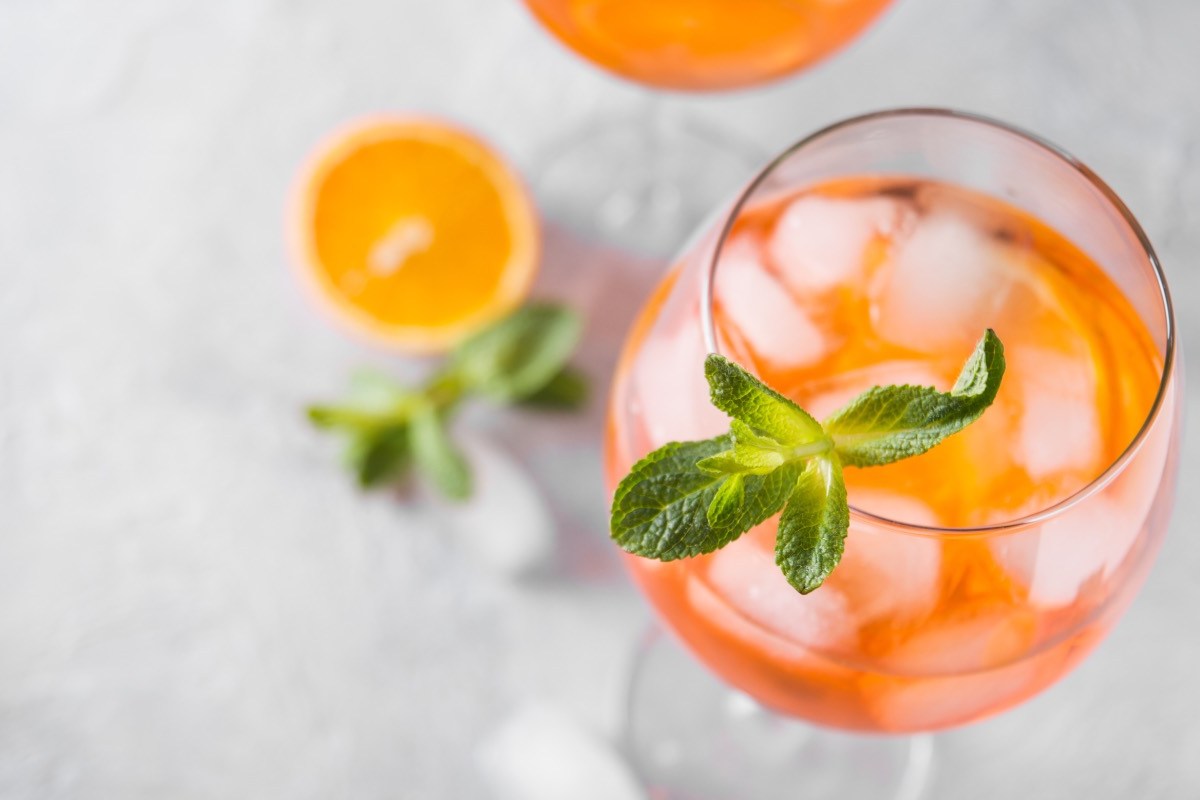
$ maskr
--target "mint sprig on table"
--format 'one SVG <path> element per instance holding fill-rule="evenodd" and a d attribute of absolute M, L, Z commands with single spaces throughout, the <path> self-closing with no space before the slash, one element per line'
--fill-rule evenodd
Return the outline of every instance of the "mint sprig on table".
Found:
<path fill-rule="evenodd" d="M 873 467 L 922 454 L 978 419 L 996 398 L 1005 368 L 1003 345 L 992 329 L 986 330 L 949 393 L 923 386 L 895 385 L 871 388 L 820 423 L 796 404 L 720 355 L 708 354 L 704 366 L 713 405 L 731 418 L 729 432 L 708 440 L 668 443 L 637 462 L 616 489 L 611 512 L 611 536 L 625 551 L 665 562 L 716 551 L 780 511 L 775 551 L 776 561 L 792 586 L 805 595 L 820 586 L 840 561 L 849 525 L 849 508 L 842 466 Z"/>
<path fill-rule="evenodd" d="M 462 342 L 422 387 L 405 387 L 378 373 L 361 373 L 353 377 L 348 398 L 338 405 L 314 405 L 307 410 L 310 420 L 319 427 L 343 434 L 347 439 L 346 459 L 360 486 L 366 488 L 397 482 L 413 467 L 450 499 L 464 499 L 471 493 L 471 473 L 467 461 L 450 436 L 449 423 L 463 402 L 475 396 L 500 404 L 534 408 L 570 410 L 582 406 L 587 396 L 587 381 L 567 363 L 579 340 L 582 325 L 577 315 L 564 307 L 546 304 L 528 305 Z"/>

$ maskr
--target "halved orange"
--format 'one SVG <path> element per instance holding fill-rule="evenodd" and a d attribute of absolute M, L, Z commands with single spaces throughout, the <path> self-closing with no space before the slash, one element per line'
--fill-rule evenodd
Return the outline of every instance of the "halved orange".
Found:
<path fill-rule="evenodd" d="M 421 118 L 374 118 L 361 121 L 334 136 L 317 151 L 300 177 L 290 224 L 299 263 L 320 297 L 352 331 L 397 349 L 421 354 L 441 351 L 517 306 L 525 298 L 536 271 L 539 247 L 537 218 L 527 192 L 517 176 L 496 153 L 476 137 L 447 122 Z"/>

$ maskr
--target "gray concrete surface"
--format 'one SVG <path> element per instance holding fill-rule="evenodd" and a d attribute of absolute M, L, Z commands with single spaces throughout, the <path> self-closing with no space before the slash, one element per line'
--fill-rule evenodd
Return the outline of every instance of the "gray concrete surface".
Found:
<path fill-rule="evenodd" d="M 337 393 L 351 368 L 367 363 L 414 376 L 422 367 L 355 344 L 315 315 L 290 274 L 282 236 L 283 206 L 296 166 L 318 138 L 352 116 L 386 109 L 444 114 L 475 126 L 529 170 L 546 143 L 593 117 L 640 107 L 641 91 L 603 75 L 557 47 L 512 0 L 0 0 L 0 798 L 471 798 L 491 796 L 475 755 L 494 729 L 529 702 L 546 703 L 606 736 L 617 729 L 627 656 L 648 615 L 607 548 L 596 436 L 601 413 L 544 424 L 477 412 L 470 426 L 516 458 L 550 498 L 559 541 L 554 561 L 531 580 L 506 579 L 436 501 L 359 495 L 335 466 L 334 448 L 302 422 L 301 404 Z M 1192 0 L 903 0 L 849 52 L 807 74 L 760 91 L 719 97 L 671 97 L 665 103 L 772 149 L 846 114 L 887 106 L 938 103 L 991 114 L 1035 130 L 1073 150 L 1113 184 L 1144 222 L 1172 278 L 1185 341 L 1200 335 L 1200 47 L 1200 4 Z M 940 738 L 935 798 L 1191 798 L 1200 796 L 1199 541 L 1195 535 L 1200 446 L 1192 424 L 1175 527 L 1146 589 L 1112 638 L 1068 680 L 1011 715 Z M 649 267 L 551 232 L 541 291 L 574 300 L 592 315 L 585 361 L 600 385 Z M 1191 392 L 1192 421 L 1200 417 L 1200 392 Z"/>

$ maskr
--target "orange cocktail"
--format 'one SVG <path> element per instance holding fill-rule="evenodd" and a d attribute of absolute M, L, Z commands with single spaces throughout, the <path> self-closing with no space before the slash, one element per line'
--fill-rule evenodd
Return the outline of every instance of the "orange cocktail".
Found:
<path fill-rule="evenodd" d="M 711 555 L 665 563 L 629 556 L 628 568 L 666 623 L 708 668 L 770 708 L 831 726 L 868 731 L 921 731 L 962 724 L 1005 709 L 1044 689 L 1078 663 L 1110 628 L 1141 584 L 1163 535 L 1173 490 L 1178 407 L 1169 304 L 1157 265 L 1133 219 L 1101 183 L 1045 146 L 993 123 L 941 112 L 897 112 L 854 120 L 817 135 L 768 168 L 719 225 L 682 258 L 647 304 L 627 343 L 612 394 L 606 472 L 611 489 L 637 459 L 668 441 L 704 439 L 724 431 L 728 421 L 708 403 L 701 362 L 713 345 L 820 418 L 874 384 L 913 383 L 947 389 L 982 328 L 993 327 L 1005 344 L 1009 369 L 994 405 L 978 422 L 923 456 L 884 467 L 845 470 L 852 516 L 844 557 L 822 588 L 802 597 L 789 585 L 774 562 L 774 519 Z"/>
<path fill-rule="evenodd" d="M 572 49 L 602 67 L 632 80 L 660 87 L 691 90 L 728 89 L 761 83 L 800 70 L 846 45 L 889 4 L 888 0 L 643 0 L 525 0 L 545 26 Z"/>

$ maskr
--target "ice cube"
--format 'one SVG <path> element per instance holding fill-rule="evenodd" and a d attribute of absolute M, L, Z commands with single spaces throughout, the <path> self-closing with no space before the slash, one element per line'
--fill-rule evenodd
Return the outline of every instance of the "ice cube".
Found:
<path fill-rule="evenodd" d="M 799 296 L 823 292 L 840 285 L 855 285 L 864 279 L 870 247 L 896 234 L 903 225 L 903 220 L 912 215 L 897 201 L 884 197 L 856 200 L 824 197 L 813 195 L 794 200 L 778 218 L 768 240 L 766 249 L 770 262 L 786 285 Z"/>
<path fill-rule="evenodd" d="M 942 547 L 935 538 L 902 532 L 858 518 L 852 519 L 842 558 L 820 591 L 831 587 L 847 597 L 854 615 L 863 622 L 885 619 L 897 622 L 905 622 L 923 618 L 933 610 L 939 600 Z M 879 490 L 855 489 L 851 503 L 885 517 L 920 524 L 938 524 L 937 515 L 917 499 Z"/>
<path fill-rule="evenodd" d="M 674 441 L 708 438 L 728 429 L 728 418 L 712 406 L 704 373 L 705 348 L 698 319 L 692 324 L 685 324 L 673 330 L 654 329 L 646 340 L 633 368 L 631 400 L 634 413 L 639 415 L 652 448 Z"/>
<path fill-rule="evenodd" d="M 1030 602 L 1040 605 L 1057 606 L 1071 604 L 1089 580 L 1102 573 L 1107 559 L 1102 543 L 1108 529 L 1115 523 L 1114 514 L 1119 511 L 1107 498 L 1097 496 L 1074 507 L 1042 525 L 1037 535 L 1037 554 L 1032 574 L 1027 577 Z"/>
<path fill-rule="evenodd" d="M 746 619 L 785 641 L 826 652 L 844 651 L 853 647 L 857 633 L 847 600 L 841 592 L 823 587 L 807 595 L 802 595 L 788 583 L 774 559 L 773 545 L 776 522 L 771 521 L 707 558 L 705 580 L 718 596 Z M 742 622 L 737 633 L 743 637 L 752 633 L 752 627 Z"/>
<path fill-rule="evenodd" d="M 1015 265 L 1022 256 L 1018 250 L 1001 246 L 964 217 L 945 210 L 934 209 L 916 222 L 910 235 L 895 246 L 890 268 L 881 271 L 871 287 L 873 321 L 880 336 L 894 343 L 930 352 L 944 353 L 953 349 L 970 346 L 994 320 L 1011 286 L 1010 276 L 1016 273 Z"/>
<path fill-rule="evenodd" d="M 937 603 L 940 590 L 941 547 L 935 539 L 886 530 L 871 523 L 852 522 L 842 559 L 823 586 L 808 595 L 800 595 L 786 580 L 776 564 L 773 551 L 776 522 L 771 521 L 706 559 L 705 579 L 718 595 L 742 616 L 779 637 L 823 653 L 856 653 L 860 626 L 883 618 L 899 622 L 916 620 L 928 615 Z M 877 490 L 856 491 L 855 503 L 865 502 L 877 513 L 891 517 L 907 517 L 909 522 L 937 524 L 936 515 L 917 500 Z"/>
<path fill-rule="evenodd" d="M 1082 500 L 1041 525 L 1024 532 L 1013 534 L 992 545 L 993 552 L 1015 581 L 1027 588 L 1029 601 L 1036 605 L 1057 607 L 1071 604 L 1096 581 L 1112 573 L 1121 563 L 1140 534 L 1144 517 L 1143 511 L 1117 501 L 1108 493 L 1102 493 Z"/>
<path fill-rule="evenodd" d="M 1088 355 L 1071 355 L 1047 349 L 1028 347 L 1014 347 L 1009 350 L 1009 362 L 1019 374 L 1020 400 L 1018 429 L 1012 446 L 1013 457 L 1036 482 L 1074 471 L 1080 472 L 1078 488 L 1102 470 L 1102 440 L 1098 412 L 1097 384 L 1094 368 Z"/>
<path fill-rule="evenodd" d="M 884 655 L 885 672 L 904 675 L 931 675 L 976 672 L 1013 663 L 1026 654 L 1034 643 L 1037 626 L 1037 617 L 1029 608 L 1020 606 L 992 606 L 973 614 L 966 606 L 958 616 L 932 619 L 917 628 L 898 645 Z"/>
<path fill-rule="evenodd" d="M 629 768 L 608 745 L 567 715 L 555 708 L 541 704 L 531 704 L 517 712 L 484 742 L 478 754 L 478 766 L 489 786 L 499 800 L 643 800 L 645 796 Z"/>
<path fill-rule="evenodd" d="M 773 276 L 761 262 L 759 250 L 747 234 L 730 240 L 723 252 L 716 271 L 715 291 L 721 322 L 733 328 L 732 336 L 740 340 L 759 358 L 776 368 L 799 368 L 812 365 L 825 357 L 834 344 L 778 279 Z"/>
<path fill-rule="evenodd" d="M 529 573 L 547 562 L 553 554 L 556 528 L 544 497 L 524 468 L 510 456 L 479 436 L 463 440 L 462 445 L 472 471 L 472 494 L 463 502 L 448 504 L 441 510 L 446 524 L 470 554 L 487 567 L 501 574 L 514 577 Z"/>
<path fill-rule="evenodd" d="M 1014 704 L 1045 684 L 1045 679 L 1038 673 L 1041 666 L 1036 660 L 1026 660 L 997 670 L 919 679 L 884 676 L 872 676 L 863 680 L 862 687 L 872 714 L 882 730 L 894 732 L 926 731 L 969 722 Z"/>
<path fill-rule="evenodd" d="M 941 520 L 933 509 L 916 498 L 898 493 L 875 489 L 855 488 L 850 491 L 849 501 L 852 506 L 892 521 L 928 527 L 935 527 L 941 524 Z M 923 562 L 931 557 L 932 551 L 924 548 L 917 548 L 913 552 L 922 554 L 923 566 L 929 567 Z M 940 563 L 940 554 L 932 560 Z"/>
<path fill-rule="evenodd" d="M 1028 588 L 1030 602 L 1047 606 L 1071 605 L 1095 580 L 1109 578 L 1122 566 L 1142 535 L 1152 508 L 1158 498 L 1170 449 L 1172 430 L 1173 399 L 1169 396 L 1161 414 L 1133 458 L 1111 484 L 1099 492 L 1080 500 L 1041 525 L 1019 533 L 997 538 L 990 546 L 996 558 L 1019 585 Z M 1043 509 L 1046 503 L 1035 503 L 1023 511 L 1027 514 Z"/>

